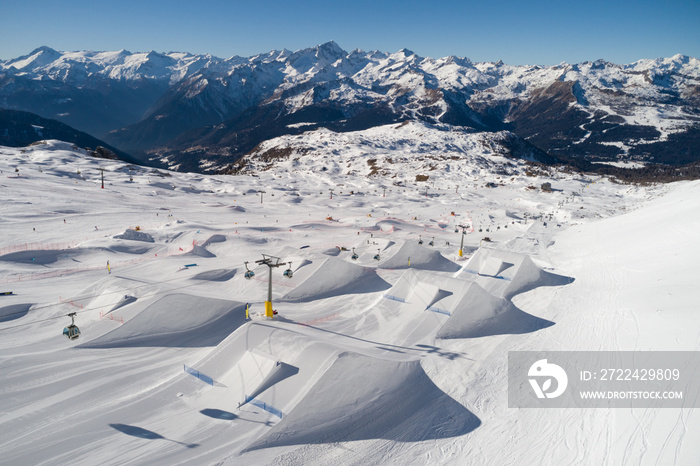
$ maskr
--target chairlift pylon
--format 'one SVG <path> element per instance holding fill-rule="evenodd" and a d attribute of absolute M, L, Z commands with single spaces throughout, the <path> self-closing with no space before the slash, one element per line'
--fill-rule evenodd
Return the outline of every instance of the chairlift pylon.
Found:
<path fill-rule="evenodd" d="M 74 321 L 76 313 L 77 312 L 73 312 L 66 315 L 71 318 L 71 324 L 63 329 L 63 335 L 72 340 L 79 338 L 80 332 L 79 328 L 75 325 Z"/>
<path fill-rule="evenodd" d="M 244 278 L 248 279 L 252 279 L 255 275 L 255 273 L 247 267 L 248 262 L 246 261 L 244 264 L 246 268 L 246 271 L 244 275 Z"/>

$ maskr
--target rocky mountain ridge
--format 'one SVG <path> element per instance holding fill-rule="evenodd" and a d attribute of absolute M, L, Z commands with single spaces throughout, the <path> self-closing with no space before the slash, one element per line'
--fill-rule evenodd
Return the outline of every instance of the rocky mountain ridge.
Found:
<path fill-rule="evenodd" d="M 593 161 L 638 161 L 677 165 L 700 160 L 700 60 L 682 55 L 619 65 L 601 61 L 551 66 L 515 66 L 502 63 L 475 63 L 461 57 L 423 58 L 404 48 L 396 53 L 353 51 L 348 53 L 332 41 L 309 49 L 273 51 L 247 58 L 233 57 L 226 59 L 189 53 L 58 52 L 44 46 L 25 56 L 0 63 L 0 107 L 26 110 L 73 125 L 141 158 L 163 161 L 182 170 L 219 170 L 230 165 L 268 139 L 326 128 L 337 132 L 356 131 L 411 120 L 422 121 L 448 131 L 452 128 L 474 132 L 497 132 L 505 130 L 550 155 L 583 158 Z"/>

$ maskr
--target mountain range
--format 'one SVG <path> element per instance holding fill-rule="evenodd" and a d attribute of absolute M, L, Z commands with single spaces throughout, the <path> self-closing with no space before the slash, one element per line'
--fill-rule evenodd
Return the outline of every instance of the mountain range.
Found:
<path fill-rule="evenodd" d="M 96 137 L 142 160 L 185 171 L 216 172 L 229 168 L 246 155 L 260 151 L 260 144 L 278 137 L 311 134 L 315 131 L 349 132 L 418 120 L 440 131 L 478 133 L 497 139 L 500 148 L 509 147 L 513 155 L 545 162 L 575 158 L 597 161 L 647 162 L 680 165 L 700 160 L 700 59 L 684 56 L 642 60 L 625 65 L 600 61 L 552 66 L 517 66 L 498 63 L 475 63 L 463 57 L 423 58 L 404 48 L 396 53 L 353 51 L 348 53 L 333 42 L 297 51 L 281 50 L 249 57 L 221 58 L 177 52 L 59 52 L 44 46 L 16 59 L 0 61 L 0 107 L 32 113 L 61 122 Z"/>

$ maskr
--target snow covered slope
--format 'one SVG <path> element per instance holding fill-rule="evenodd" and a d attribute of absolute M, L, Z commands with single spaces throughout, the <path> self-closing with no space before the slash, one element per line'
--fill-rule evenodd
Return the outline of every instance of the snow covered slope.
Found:
<path fill-rule="evenodd" d="M 507 159 L 520 159 L 545 162 L 549 160 L 547 156 L 528 144 L 522 144 L 513 134 L 506 131 L 495 133 L 476 133 L 445 125 L 436 126 L 420 122 L 404 122 L 404 123 L 380 126 L 361 131 L 339 133 L 323 128 L 294 136 L 283 136 L 265 141 L 248 154 L 223 169 L 230 172 L 252 174 L 272 169 L 276 172 L 304 172 L 310 175 L 321 172 L 323 176 L 344 174 L 379 178 L 388 183 L 416 181 L 416 174 L 433 184 L 435 178 L 457 179 L 475 175 L 482 169 L 495 171 L 509 165 Z M 215 161 L 203 157 L 200 161 L 201 170 L 215 165 Z M 179 168 L 167 155 L 159 160 L 172 168 Z"/>
<path fill-rule="evenodd" d="M 692 409 L 509 409 L 507 398 L 507 352 L 520 350 L 697 350 L 700 337 L 694 290 L 700 253 L 697 240 L 700 182 L 638 187 L 556 171 L 533 173 L 521 160 L 482 154 L 470 135 L 455 136 L 452 145 L 471 148 L 449 170 L 439 162 L 426 183 L 413 181 L 427 168 L 399 161 L 407 147 L 400 132 L 419 132 L 430 145 L 430 127 L 414 123 L 380 131 L 398 136 L 384 148 L 368 137 L 366 151 L 397 160 L 395 184 L 361 171 L 325 170 L 299 153 L 270 170 L 235 176 L 190 174 L 155 170 L 90 156 L 59 140 L 19 149 L 0 147 L 0 228 L 0 293 L 0 319 L 0 451 L 4 464 L 438 464 L 692 464 L 700 454 L 696 440 L 700 424 Z M 270 268 L 256 263 L 265 253 L 291 264 L 272 269 L 273 320 L 263 317 Z M 359 132 L 348 135 L 346 150 L 334 145 L 340 159 L 360 160 Z M 70 341 L 61 334 L 74 311 L 81 338 Z M 551 182 L 552 192 L 532 188 Z M 290 280 L 282 274 L 288 266 L 295 272 Z M 256 275 L 245 280 L 246 264 Z"/>

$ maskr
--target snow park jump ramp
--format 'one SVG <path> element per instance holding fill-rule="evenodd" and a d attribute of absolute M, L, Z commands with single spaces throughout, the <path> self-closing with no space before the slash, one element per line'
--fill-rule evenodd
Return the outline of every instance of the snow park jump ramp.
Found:
<path fill-rule="evenodd" d="M 177 293 L 166 295 L 151 302 L 139 313 L 115 329 L 79 346 L 87 348 L 128 347 L 131 346 L 154 347 L 194 347 L 215 346 L 245 322 L 245 305 L 238 302 Z"/>
<path fill-rule="evenodd" d="M 551 273 L 541 269 L 526 255 L 500 250 L 480 247 L 464 266 L 455 274 L 456 278 L 477 282 L 482 288 L 493 295 L 509 299 L 518 294 L 542 286 L 554 286 L 565 285 L 573 282 L 572 278 Z"/>
<path fill-rule="evenodd" d="M 419 361 L 401 361 L 387 360 L 352 352 L 343 352 L 336 357 L 330 366 L 289 413 L 263 437 L 251 445 L 247 450 L 281 446 L 375 439 L 383 439 L 402 442 L 413 442 L 461 436 L 477 428 L 482 423 L 474 414 L 439 389 L 424 372 Z"/>
<path fill-rule="evenodd" d="M 254 347 L 245 350 L 236 342 L 231 344 L 223 343 L 208 357 L 196 364 L 197 372 L 206 375 L 198 377 L 204 379 L 211 378 L 210 387 L 201 388 L 199 393 L 195 393 L 190 401 L 198 406 L 207 409 L 228 410 L 237 405 L 242 406 L 249 402 L 258 398 L 267 399 L 270 406 L 282 406 L 282 400 L 271 395 L 275 390 L 275 385 L 299 373 L 299 368 L 284 362 L 279 358 Z M 271 393 L 264 394 L 268 389 L 272 389 Z"/>
<path fill-rule="evenodd" d="M 184 254 L 184 256 L 195 256 L 205 258 L 212 258 L 217 256 L 211 252 L 203 245 L 195 245 L 192 247 L 192 251 Z"/>
<path fill-rule="evenodd" d="M 369 293 L 387 289 L 390 285 L 379 276 L 374 269 L 360 266 L 335 257 L 328 257 L 313 271 L 309 270 L 307 278 L 293 289 L 283 296 L 282 300 L 292 302 L 311 301 L 346 294 Z"/>
<path fill-rule="evenodd" d="M 380 317 L 380 321 L 385 323 L 383 332 L 391 332 L 405 344 L 413 344 L 424 338 L 433 336 L 440 339 L 461 338 L 475 338 L 492 335 L 529 333 L 551 326 L 553 322 L 533 316 L 519 309 L 508 299 L 490 294 L 474 281 L 443 276 L 425 271 L 419 271 L 408 269 L 384 295 L 384 299 L 370 311 Z"/>
<path fill-rule="evenodd" d="M 339 343 L 337 338 L 310 328 L 283 322 L 270 323 L 253 321 L 247 323 L 192 366 L 212 379 L 212 384 L 205 384 L 188 374 L 181 375 L 175 389 L 184 392 L 180 399 L 191 410 L 197 410 L 206 416 L 229 420 L 234 417 L 255 418 L 259 434 L 251 436 L 246 451 L 291 445 L 372 439 L 387 439 L 403 442 L 412 442 L 463 435 L 477 428 L 481 422 L 474 414 L 435 385 L 423 369 L 414 351 L 385 351 L 370 342 L 350 338 Z M 250 431 L 251 425 L 241 427 Z"/>
<path fill-rule="evenodd" d="M 554 325 L 553 322 L 533 316 L 519 309 L 509 300 L 491 295 L 476 282 L 472 282 L 461 294 L 460 298 L 451 308 L 450 317 L 437 332 L 436 338 L 446 339 L 463 338 L 476 338 L 494 335 L 530 333 Z"/>
<path fill-rule="evenodd" d="M 459 266 L 441 255 L 439 251 L 424 247 L 416 242 L 404 242 L 394 254 L 379 262 L 379 267 L 387 269 L 400 269 L 409 268 L 438 271 L 455 272 L 459 270 Z"/>

